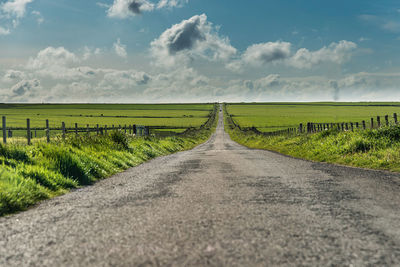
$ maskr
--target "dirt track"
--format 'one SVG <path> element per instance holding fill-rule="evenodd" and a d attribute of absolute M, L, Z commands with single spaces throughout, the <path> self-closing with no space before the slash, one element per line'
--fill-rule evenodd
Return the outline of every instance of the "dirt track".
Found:
<path fill-rule="evenodd" d="M 310 162 L 290 158 L 272 152 L 248 149 L 233 142 L 223 130 L 223 123 L 220 119 L 216 134 L 206 143 L 193 150 L 159 158 L 91 186 L 45 202 L 26 212 L 0 219 L 0 266 L 72 266 L 193 265 L 240 266 L 269 265 L 348 265 L 358 266 L 373 265 L 400 265 L 400 176 L 384 172 L 370 171 Z"/>

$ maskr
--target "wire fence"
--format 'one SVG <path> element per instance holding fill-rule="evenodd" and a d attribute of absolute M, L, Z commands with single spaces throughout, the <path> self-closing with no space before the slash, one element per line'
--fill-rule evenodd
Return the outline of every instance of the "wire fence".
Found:
<path fill-rule="evenodd" d="M 148 126 L 132 124 L 118 125 L 105 125 L 99 124 L 91 125 L 87 124 L 85 125 L 74 123 L 68 127 L 63 121 L 58 127 L 56 122 L 52 122 L 47 119 L 43 122 L 43 127 L 31 127 L 31 119 L 23 119 L 24 123 L 20 119 L 12 118 L 12 121 L 19 120 L 18 124 L 26 123 L 26 127 L 15 127 L 7 125 L 7 117 L 2 115 L 2 122 L 0 130 L 0 137 L 5 145 L 10 140 L 21 142 L 21 141 L 25 140 L 28 145 L 32 144 L 32 140 L 36 139 L 50 143 L 53 138 L 60 138 L 65 139 L 67 135 L 75 134 L 76 135 L 108 135 L 110 132 L 119 130 L 129 134 L 137 136 L 137 137 L 148 136 L 152 134 L 162 136 L 176 134 L 179 132 L 184 132 L 190 128 L 194 127 L 176 126 Z M 216 112 L 216 107 L 209 113 L 207 121 L 198 128 L 202 128 L 211 123 L 209 121 L 214 119 Z"/>

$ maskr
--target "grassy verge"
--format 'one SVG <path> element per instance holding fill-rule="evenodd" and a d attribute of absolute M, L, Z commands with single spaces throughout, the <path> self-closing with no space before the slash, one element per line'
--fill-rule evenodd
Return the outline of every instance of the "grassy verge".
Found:
<path fill-rule="evenodd" d="M 344 164 L 345 165 L 374 169 L 387 170 L 400 172 L 400 125 L 394 125 L 378 129 L 362 131 L 349 132 L 342 132 L 335 130 L 331 130 L 314 134 L 304 134 L 296 136 L 273 136 L 269 137 L 250 131 L 242 131 L 231 124 L 228 118 L 225 119 L 227 125 L 226 130 L 234 141 L 251 148 L 264 149 L 275 151 L 296 157 L 315 161 Z"/>
<path fill-rule="evenodd" d="M 0 145 L 0 216 L 25 209 L 41 200 L 47 199 L 67 192 L 71 189 L 92 184 L 99 180 L 158 156 L 170 154 L 179 151 L 190 149 L 207 140 L 215 128 L 216 121 L 215 116 L 199 129 L 190 129 L 185 132 L 175 136 L 160 138 L 155 137 L 135 138 L 120 131 L 114 132 L 107 136 L 90 136 L 70 137 L 64 141 L 59 140 L 50 144 L 44 143 L 37 143 L 31 146 L 15 145 Z"/>

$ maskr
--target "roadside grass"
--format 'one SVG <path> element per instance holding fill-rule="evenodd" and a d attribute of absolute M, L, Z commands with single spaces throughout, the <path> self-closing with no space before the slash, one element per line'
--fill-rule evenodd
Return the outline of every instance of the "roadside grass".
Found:
<path fill-rule="evenodd" d="M 275 151 L 288 155 L 309 160 L 323 162 L 335 163 L 358 167 L 391 171 L 400 172 L 400 125 L 393 125 L 377 129 L 351 132 L 351 131 L 342 132 L 334 129 L 314 134 L 304 134 L 293 136 L 288 135 L 274 136 L 264 136 L 251 131 L 244 132 L 228 124 L 229 122 L 225 120 L 228 126 L 226 130 L 234 141 L 251 148 L 264 149 Z"/>
<path fill-rule="evenodd" d="M 66 193 L 71 189 L 93 184 L 97 181 L 158 156 L 170 154 L 179 151 L 191 149 L 207 140 L 215 129 L 217 118 L 209 120 L 203 128 L 189 129 L 183 133 L 173 136 L 162 138 L 153 136 L 149 137 L 137 138 L 118 130 L 107 136 L 70 136 L 64 141 L 59 139 L 52 143 L 39 142 L 29 146 L 14 144 L 0 145 L 0 216 L 23 210 L 42 200 Z"/>

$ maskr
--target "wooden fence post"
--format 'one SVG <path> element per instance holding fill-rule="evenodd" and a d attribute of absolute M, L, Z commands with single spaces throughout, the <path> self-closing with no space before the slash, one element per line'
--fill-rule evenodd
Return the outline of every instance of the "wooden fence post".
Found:
<path fill-rule="evenodd" d="M 28 145 L 31 145 L 31 138 L 30 123 L 30 119 L 27 119 L 27 139 Z"/>
<path fill-rule="evenodd" d="M 397 124 L 398 123 L 397 114 L 398 113 L 393 113 L 393 116 L 395 124 Z"/>
<path fill-rule="evenodd" d="M 65 139 L 66 135 L 65 122 L 62 122 L 62 138 Z"/>
<path fill-rule="evenodd" d="M 385 120 L 386 126 L 389 126 L 389 122 L 388 115 L 385 115 Z"/>
<path fill-rule="evenodd" d="M 303 129 L 303 125 L 301 122 L 299 125 L 299 133 L 302 133 Z"/>
<path fill-rule="evenodd" d="M 87 129 L 87 134 L 89 137 L 90 133 L 90 128 L 88 123 L 86 127 Z"/>
<path fill-rule="evenodd" d="M 3 143 L 5 144 L 7 143 L 7 139 L 6 126 L 6 116 L 3 116 L 2 119 L 2 125 L 3 139 Z"/>
<path fill-rule="evenodd" d="M 78 125 L 79 124 L 75 123 L 75 133 L 77 137 L 78 135 Z"/>
<path fill-rule="evenodd" d="M 46 135 L 47 143 L 50 143 L 50 132 L 49 121 L 47 118 L 46 123 Z"/>
<path fill-rule="evenodd" d="M 360 123 L 356 122 L 356 128 L 359 129 L 359 124 Z"/>
<path fill-rule="evenodd" d="M 380 128 L 381 126 L 380 116 L 377 116 L 377 127 Z"/>
<path fill-rule="evenodd" d="M 370 128 L 373 129 L 374 127 L 374 120 L 375 119 L 371 118 L 371 123 Z"/>
<path fill-rule="evenodd" d="M 135 134 L 136 136 L 137 132 L 137 128 L 135 124 L 132 126 L 133 130 L 133 134 Z"/>
<path fill-rule="evenodd" d="M 351 131 L 354 131 L 353 125 L 352 121 L 350 124 L 351 128 Z"/>
<path fill-rule="evenodd" d="M 362 121 L 363 129 L 364 131 L 366 128 L 366 124 L 365 120 Z"/>
<path fill-rule="evenodd" d="M 35 127 L 34 131 L 34 135 L 36 139 L 37 137 L 37 129 Z"/>
<path fill-rule="evenodd" d="M 127 125 L 125 124 L 124 129 L 125 135 L 127 132 Z"/>
<path fill-rule="evenodd" d="M 99 135 L 99 124 L 97 124 L 96 127 L 96 134 Z"/>
<path fill-rule="evenodd" d="M 349 130 L 348 123 L 345 123 L 345 128 L 347 132 Z"/>

